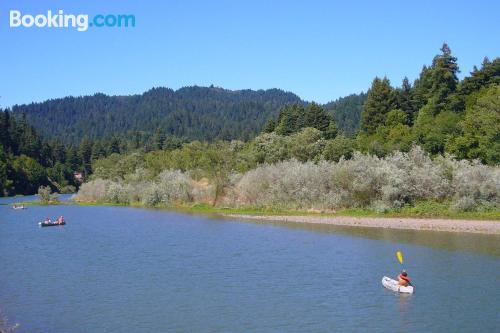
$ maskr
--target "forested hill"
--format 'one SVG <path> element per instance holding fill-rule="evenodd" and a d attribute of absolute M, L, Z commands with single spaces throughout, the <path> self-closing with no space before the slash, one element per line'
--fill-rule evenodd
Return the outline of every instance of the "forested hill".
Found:
<path fill-rule="evenodd" d="M 258 134 L 267 120 L 278 115 L 280 109 L 289 104 L 304 103 L 297 95 L 277 89 L 261 90 L 239 90 L 235 91 L 214 87 L 199 87 L 195 86 L 182 88 L 176 91 L 168 88 L 154 88 L 140 95 L 124 96 L 109 96 L 102 94 L 80 97 L 68 97 L 24 105 L 16 105 L 11 110 L 19 117 L 25 113 L 28 122 L 46 137 L 58 138 L 70 143 L 78 144 L 86 136 L 92 139 L 107 138 L 114 136 L 140 136 L 144 140 L 160 130 L 165 137 L 171 135 L 191 140 L 241 139 L 247 140 Z M 326 105 L 338 123 L 340 130 L 351 136 L 358 129 L 363 102 L 366 98 L 365 94 L 348 96 Z"/>
<path fill-rule="evenodd" d="M 359 94 L 352 94 L 348 96 L 337 99 L 324 105 L 324 107 L 332 114 L 337 125 L 345 135 L 351 137 L 355 135 L 360 126 L 362 110 L 363 110 L 363 105 L 367 98 L 367 94 L 363 92 Z"/>
<path fill-rule="evenodd" d="M 82 137 L 101 138 L 139 131 L 150 135 L 160 128 L 165 134 L 190 139 L 212 140 L 217 139 L 249 139 L 257 134 L 267 119 L 278 114 L 279 110 L 285 105 L 303 102 L 295 94 L 277 89 L 263 90 L 243 90 L 233 91 L 215 87 L 199 87 L 195 86 L 182 88 L 176 91 L 166 88 L 154 88 L 140 95 L 124 96 L 109 96 L 102 94 L 80 97 L 68 97 L 13 107 L 12 111 L 19 116 L 25 112 L 28 121 L 41 133 L 48 137 L 64 138 L 66 142 L 79 143 Z"/>

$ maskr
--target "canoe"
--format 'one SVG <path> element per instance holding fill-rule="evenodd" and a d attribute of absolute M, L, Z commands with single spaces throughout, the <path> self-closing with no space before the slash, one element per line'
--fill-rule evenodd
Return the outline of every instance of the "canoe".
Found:
<path fill-rule="evenodd" d="M 59 223 L 49 222 L 51 223 L 45 222 L 39 222 L 39 224 L 41 227 L 58 226 L 67 224 L 65 222 Z"/>
<path fill-rule="evenodd" d="M 382 279 L 382 283 L 384 287 L 392 291 L 402 293 L 413 294 L 414 290 L 414 286 L 410 286 L 404 287 L 406 286 L 400 286 L 397 281 L 388 277 L 384 276 Z"/>
<path fill-rule="evenodd" d="M 20 210 L 27 209 L 27 207 L 21 206 L 13 206 L 12 208 L 16 210 Z"/>

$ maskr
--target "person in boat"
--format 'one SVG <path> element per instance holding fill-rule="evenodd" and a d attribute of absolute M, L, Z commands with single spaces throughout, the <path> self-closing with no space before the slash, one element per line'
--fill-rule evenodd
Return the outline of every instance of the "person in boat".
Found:
<path fill-rule="evenodd" d="M 57 224 L 61 224 L 64 223 L 64 218 L 65 217 L 61 216 L 57 219 Z"/>
<path fill-rule="evenodd" d="M 411 283 L 410 278 L 409 278 L 407 273 L 406 270 L 404 270 L 399 274 L 398 279 L 398 284 L 401 286 L 406 286 L 404 287 L 411 285 Z"/>

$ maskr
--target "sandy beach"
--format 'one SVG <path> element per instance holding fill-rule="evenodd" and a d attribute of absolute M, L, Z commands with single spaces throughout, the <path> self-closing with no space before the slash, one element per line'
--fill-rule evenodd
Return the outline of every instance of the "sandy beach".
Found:
<path fill-rule="evenodd" d="M 496 234 L 500 235 L 500 221 L 482 220 L 467 220 L 445 219 L 430 219 L 408 218 L 383 218 L 361 217 L 345 217 L 341 216 L 335 217 L 309 216 L 263 216 L 251 215 L 229 214 L 223 216 L 238 219 L 264 221 L 283 222 L 304 223 L 323 224 L 345 226 L 352 226 L 382 228 L 435 231 L 454 232 L 482 233 L 487 234 Z"/>

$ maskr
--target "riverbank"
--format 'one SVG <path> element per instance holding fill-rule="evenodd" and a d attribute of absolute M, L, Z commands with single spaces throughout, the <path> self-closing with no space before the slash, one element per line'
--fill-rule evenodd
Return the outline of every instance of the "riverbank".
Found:
<path fill-rule="evenodd" d="M 272 216 L 260 215 L 236 214 L 223 214 L 224 217 L 238 219 L 268 222 L 300 223 L 319 224 L 344 226 L 361 227 L 380 228 L 433 231 L 458 232 L 477 233 L 500 235 L 500 222 L 491 220 L 473 220 L 441 219 L 403 218 L 363 217 L 333 216 L 284 216 L 276 215 Z"/>
<path fill-rule="evenodd" d="M 489 234 L 500 234 L 500 213 L 496 210 L 476 212 L 450 211 L 448 204 L 428 201 L 420 202 L 413 206 L 397 210 L 392 210 L 380 212 L 370 209 L 345 209 L 337 211 L 301 210 L 290 210 L 252 207 L 219 207 L 206 204 L 195 204 L 191 205 L 181 204 L 176 205 L 148 207 L 139 202 L 135 202 L 127 204 L 120 204 L 105 202 L 92 202 L 66 201 L 65 202 L 51 203 L 49 205 L 109 206 L 162 209 L 175 211 L 188 214 L 212 215 L 256 221 L 305 223 L 349 226 L 417 230 L 478 233 Z M 17 204 L 32 205 L 47 205 L 38 201 L 25 201 Z"/>

